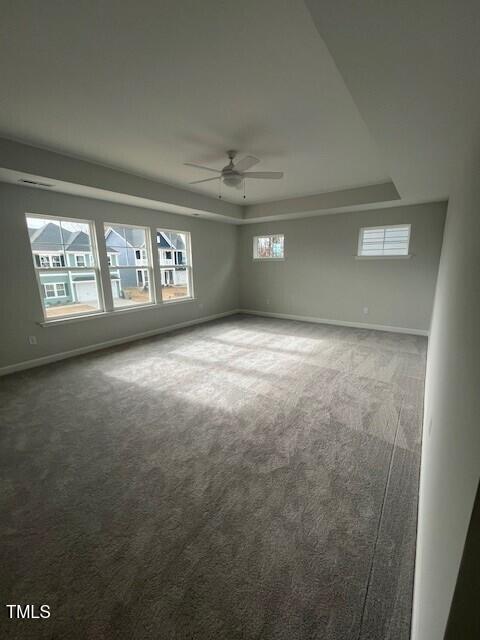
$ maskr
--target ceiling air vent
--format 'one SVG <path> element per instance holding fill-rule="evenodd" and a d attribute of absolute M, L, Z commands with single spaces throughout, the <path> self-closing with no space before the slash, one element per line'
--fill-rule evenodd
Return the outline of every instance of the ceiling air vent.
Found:
<path fill-rule="evenodd" d="M 34 186 L 49 187 L 53 187 L 53 184 L 43 183 L 45 182 L 36 181 L 28 179 L 19 179 L 20 184 L 21 183 L 26 184 Z"/>

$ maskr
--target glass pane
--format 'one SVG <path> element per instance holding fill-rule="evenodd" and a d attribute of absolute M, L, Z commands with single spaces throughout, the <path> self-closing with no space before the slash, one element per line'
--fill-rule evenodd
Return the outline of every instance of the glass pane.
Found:
<path fill-rule="evenodd" d="M 284 236 L 279 234 L 277 235 L 258 237 L 256 240 L 256 253 L 255 257 L 260 258 L 284 258 Z"/>
<path fill-rule="evenodd" d="M 189 276 L 188 269 L 184 267 L 179 267 L 165 268 L 161 267 L 161 280 L 162 300 L 165 301 L 184 298 L 189 296 Z"/>
<path fill-rule="evenodd" d="M 188 244 L 187 233 L 164 230 L 157 230 L 157 242 L 160 265 L 163 266 L 173 266 L 188 265 Z"/>
<path fill-rule="evenodd" d="M 110 269 L 110 277 L 112 290 L 113 302 L 115 308 L 127 307 L 151 302 L 150 272 L 148 268 L 141 269 L 133 268 L 113 269 Z"/>
<path fill-rule="evenodd" d="M 41 290 L 45 311 L 46 318 L 52 318 L 92 312 L 100 310 L 100 306 L 95 272 L 86 271 L 81 273 L 68 270 L 52 274 L 44 273 L 39 274 Z"/>
<path fill-rule="evenodd" d="M 105 238 L 107 247 L 107 251 L 111 264 L 117 266 L 148 266 L 148 257 L 146 241 L 146 229 L 139 227 L 125 227 L 117 225 L 105 225 Z"/>
<path fill-rule="evenodd" d="M 40 268 L 77 267 L 75 255 L 84 255 L 85 266 L 94 266 L 90 227 L 87 222 L 79 221 L 68 221 L 55 219 L 39 218 L 27 216 L 27 224 L 35 267 Z"/>

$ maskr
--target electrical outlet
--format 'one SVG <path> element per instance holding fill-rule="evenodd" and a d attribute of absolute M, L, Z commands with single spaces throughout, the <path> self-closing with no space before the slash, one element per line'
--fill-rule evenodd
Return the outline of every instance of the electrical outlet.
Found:
<path fill-rule="evenodd" d="M 203 302 L 199 302 L 198 305 L 199 310 L 203 310 L 204 306 Z"/>
<path fill-rule="evenodd" d="M 364 308 L 363 306 L 363 313 L 364 315 L 368 315 L 369 311 L 369 309 L 366 305 Z"/>
<path fill-rule="evenodd" d="M 270 300 L 268 297 L 266 300 L 266 305 L 270 305 Z"/>
<path fill-rule="evenodd" d="M 30 345 L 35 345 L 37 344 L 37 340 L 36 336 L 32 335 L 31 335 L 29 336 L 28 337 L 28 341 Z"/>

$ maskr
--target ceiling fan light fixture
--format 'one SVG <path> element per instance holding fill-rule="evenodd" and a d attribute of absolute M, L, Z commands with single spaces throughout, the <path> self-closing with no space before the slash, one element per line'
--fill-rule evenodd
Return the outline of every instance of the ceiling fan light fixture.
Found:
<path fill-rule="evenodd" d="M 223 183 L 227 186 L 233 187 L 237 187 L 241 184 L 243 179 L 242 176 L 238 175 L 224 175 L 223 178 Z"/>

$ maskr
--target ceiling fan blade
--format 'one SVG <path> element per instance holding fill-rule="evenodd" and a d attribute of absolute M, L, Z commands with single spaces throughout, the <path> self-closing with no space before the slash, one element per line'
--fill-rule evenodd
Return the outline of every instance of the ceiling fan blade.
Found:
<path fill-rule="evenodd" d="M 239 160 L 234 166 L 235 171 L 242 172 L 246 171 L 250 168 L 259 163 L 259 159 L 252 156 L 247 156 Z"/>
<path fill-rule="evenodd" d="M 218 176 L 219 177 L 214 177 L 205 179 L 197 180 L 198 181 L 189 182 L 189 184 L 197 184 L 211 181 L 215 180 L 219 180 L 220 177 Z"/>
<path fill-rule="evenodd" d="M 213 172 L 220 174 L 221 172 L 221 170 L 216 169 L 197 164 L 188 162 L 183 164 L 185 165 L 183 166 L 189 166 L 201 169 L 208 171 Z"/>
<path fill-rule="evenodd" d="M 269 179 L 279 179 L 283 178 L 284 172 L 243 172 L 242 177 L 246 178 Z"/>

